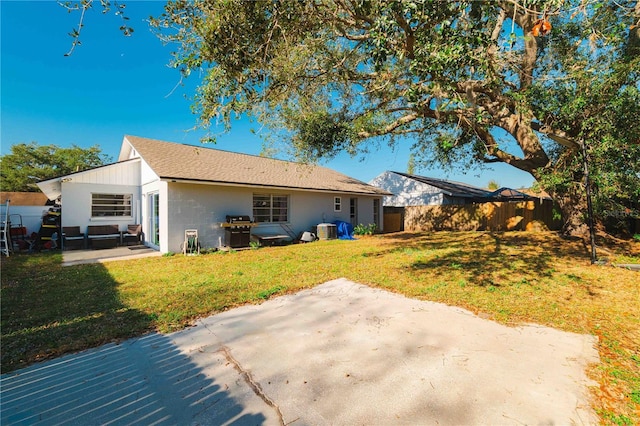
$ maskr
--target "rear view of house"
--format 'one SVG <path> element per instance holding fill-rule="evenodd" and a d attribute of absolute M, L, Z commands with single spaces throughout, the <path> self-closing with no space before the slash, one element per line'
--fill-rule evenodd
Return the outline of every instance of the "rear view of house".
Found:
<path fill-rule="evenodd" d="M 187 229 L 197 230 L 200 246 L 218 248 L 226 245 L 225 224 L 228 216 L 249 216 L 256 224 L 251 231 L 262 236 L 287 235 L 293 238 L 305 231 L 311 231 L 319 224 L 338 220 L 353 223 L 374 223 L 382 230 L 382 198 L 388 192 L 324 167 L 212 149 L 207 147 L 186 145 L 125 135 L 120 151 L 118 162 L 38 183 L 49 199 L 60 199 L 62 206 L 62 227 L 79 226 L 83 230 L 92 225 L 115 224 L 122 232 L 131 224 L 141 224 L 144 244 L 164 252 L 179 252 Z"/>

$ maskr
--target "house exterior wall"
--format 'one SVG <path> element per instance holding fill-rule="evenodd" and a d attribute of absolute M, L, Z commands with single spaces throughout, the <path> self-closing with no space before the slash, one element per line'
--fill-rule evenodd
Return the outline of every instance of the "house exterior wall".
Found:
<path fill-rule="evenodd" d="M 97 169 L 74 175 L 62 180 L 61 186 L 62 190 L 61 202 L 62 206 L 62 215 L 61 220 L 62 226 L 80 226 L 82 232 L 86 232 L 86 226 L 100 224 L 117 224 L 121 230 L 125 230 L 128 224 L 134 223 L 139 213 L 141 195 L 140 188 L 140 162 L 127 162 Z M 103 217 L 91 217 L 91 193 L 128 194 L 132 194 L 132 215 L 119 217 L 115 216 Z"/>
<path fill-rule="evenodd" d="M 358 197 L 359 217 L 361 223 L 373 223 L 373 199 L 382 197 L 305 191 L 211 185 L 174 182 L 167 182 L 167 245 L 160 247 L 162 251 L 181 252 L 185 229 L 197 229 L 201 246 L 207 248 L 225 246 L 225 229 L 220 225 L 226 221 L 226 215 L 250 215 L 253 219 L 253 193 L 289 195 L 289 220 L 286 224 L 298 235 L 304 231 L 312 231 L 317 224 L 339 220 L 349 222 L 349 198 Z M 252 233 L 270 235 L 286 233 L 282 227 L 275 223 L 261 223 L 252 229 Z M 334 199 L 337 195 L 341 197 L 342 207 L 340 212 L 334 212 Z M 382 227 L 382 217 L 380 221 Z"/>
<path fill-rule="evenodd" d="M 141 203 L 141 220 L 143 236 L 143 242 L 147 245 L 156 249 L 161 250 L 161 246 L 153 243 L 152 233 L 151 202 L 151 194 L 155 193 L 159 194 L 160 201 L 166 200 L 166 195 L 167 187 L 166 183 L 161 182 L 159 177 L 142 158 L 140 161 L 140 177 L 142 198 Z M 166 220 L 160 220 L 160 236 L 166 235 L 166 226 L 163 230 L 161 225 L 166 224 Z M 137 155 L 137 153 L 132 149 L 129 155 Z M 160 207 L 160 212 L 162 212 L 162 203 Z M 167 248 L 162 252 L 168 252 Z M 165 205 L 165 216 L 167 210 Z"/>
<path fill-rule="evenodd" d="M 383 189 L 395 195 L 389 196 L 385 196 L 383 200 L 383 205 L 395 207 L 427 205 L 440 205 L 444 203 L 444 195 L 441 189 L 397 174 L 392 172 L 385 172 L 368 183 L 371 185 Z"/>
<path fill-rule="evenodd" d="M 142 185 L 145 185 L 159 180 L 159 177 L 143 159 L 141 159 L 140 164 L 140 181 Z"/>

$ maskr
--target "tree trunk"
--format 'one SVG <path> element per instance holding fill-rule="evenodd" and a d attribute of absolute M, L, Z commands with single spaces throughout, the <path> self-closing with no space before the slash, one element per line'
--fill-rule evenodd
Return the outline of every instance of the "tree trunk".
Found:
<path fill-rule="evenodd" d="M 563 226 L 561 230 L 562 234 L 569 236 L 587 237 L 589 233 L 586 217 L 587 213 L 587 204 L 584 189 L 579 183 L 563 193 L 557 192 L 550 192 L 551 197 L 557 203 L 562 215 Z"/>

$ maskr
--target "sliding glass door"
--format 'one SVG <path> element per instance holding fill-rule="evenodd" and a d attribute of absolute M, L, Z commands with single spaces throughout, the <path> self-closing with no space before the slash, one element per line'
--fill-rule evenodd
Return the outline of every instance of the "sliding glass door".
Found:
<path fill-rule="evenodd" d="M 149 231 L 149 242 L 154 245 L 159 247 L 160 243 L 159 236 L 159 192 L 149 193 Z"/>

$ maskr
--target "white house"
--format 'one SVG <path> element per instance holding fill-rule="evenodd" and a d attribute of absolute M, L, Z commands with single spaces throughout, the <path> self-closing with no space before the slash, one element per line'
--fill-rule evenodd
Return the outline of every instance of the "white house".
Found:
<path fill-rule="evenodd" d="M 382 198 L 388 192 L 324 167 L 218 150 L 202 146 L 186 145 L 126 135 L 123 140 L 118 162 L 41 182 L 37 184 L 50 200 L 59 199 L 62 206 L 62 227 L 79 226 L 84 231 L 88 225 L 102 224 L 117 225 L 122 232 L 130 224 L 143 224 L 144 244 L 165 253 L 180 251 L 186 229 L 197 229 L 200 243 L 204 247 L 220 247 L 225 245 L 224 223 L 227 215 L 248 215 L 258 224 L 252 231 L 261 235 L 282 234 L 284 230 L 297 234 L 311 230 L 318 224 L 340 220 L 353 223 L 375 223 L 382 230 Z"/>
<path fill-rule="evenodd" d="M 384 197 L 383 206 L 395 207 L 433 205 L 442 205 L 453 204 L 457 205 L 491 201 L 498 201 L 495 197 L 497 193 L 462 183 L 426 177 L 391 171 L 386 171 L 369 182 L 370 185 L 380 188 L 393 194 Z"/>

